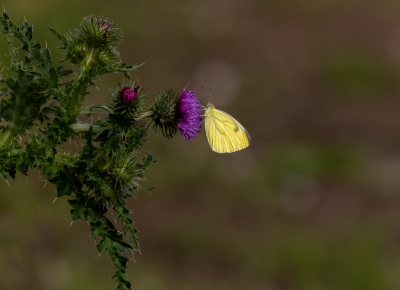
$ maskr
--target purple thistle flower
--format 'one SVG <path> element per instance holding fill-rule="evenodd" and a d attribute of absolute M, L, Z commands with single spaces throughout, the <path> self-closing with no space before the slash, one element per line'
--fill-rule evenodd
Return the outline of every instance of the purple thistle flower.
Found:
<path fill-rule="evenodd" d="M 180 130 L 182 138 L 189 140 L 194 140 L 200 131 L 202 118 L 200 116 L 201 110 L 201 106 L 199 101 L 194 90 L 187 91 L 184 89 L 179 99 L 177 104 L 178 128 Z"/>
<path fill-rule="evenodd" d="M 128 103 L 134 101 L 137 97 L 137 91 L 134 89 L 130 87 L 124 87 L 120 92 L 120 96 L 123 101 Z"/>

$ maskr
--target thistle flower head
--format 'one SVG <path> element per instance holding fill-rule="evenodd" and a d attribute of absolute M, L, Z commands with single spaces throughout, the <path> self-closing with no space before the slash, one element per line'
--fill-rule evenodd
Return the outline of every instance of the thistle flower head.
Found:
<path fill-rule="evenodd" d="M 178 96 L 173 89 L 169 89 L 163 94 L 157 96 L 154 104 L 153 104 L 151 109 L 152 113 L 151 115 L 153 120 L 153 126 L 156 132 L 160 129 L 163 135 L 168 138 L 172 138 L 176 134 L 177 130 L 176 119 L 176 108 Z"/>
<path fill-rule="evenodd" d="M 80 28 L 68 33 L 65 38 L 64 48 L 67 52 L 67 59 L 71 60 L 74 63 L 86 68 L 91 62 L 91 66 L 96 65 L 96 64 L 102 66 L 111 64 L 120 59 L 120 56 L 117 47 L 122 37 L 120 29 L 116 27 L 114 23 L 108 19 L 92 15 L 91 15 L 84 18 L 80 24 Z"/>
<path fill-rule="evenodd" d="M 179 130 L 183 138 L 189 140 L 194 140 L 200 131 L 201 123 L 201 116 L 200 118 L 201 107 L 194 90 L 187 91 L 184 89 L 181 95 L 176 94 L 174 90 L 170 89 L 163 94 L 157 97 L 152 109 L 152 116 L 155 130 L 157 131 L 161 129 L 163 135 L 168 138 L 172 138 L 177 132 Z"/>
<path fill-rule="evenodd" d="M 131 102 L 136 100 L 137 96 L 137 90 L 135 90 L 135 88 L 130 87 L 126 86 L 122 88 L 119 95 L 122 100 L 123 101 L 127 103 Z"/>
<path fill-rule="evenodd" d="M 201 109 L 200 103 L 196 96 L 196 91 L 192 90 L 187 91 L 184 89 L 178 101 L 177 106 L 177 124 L 178 128 L 181 133 L 182 138 L 189 140 L 194 140 L 200 131 L 202 118 L 200 117 Z"/>
<path fill-rule="evenodd" d="M 137 182 L 143 179 L 143 167 L 137 160 L 135 155 L 131 155 L 126 152 L 120 152 L 120 154 L 114 156 L 110 156 L 102 153 L 96 156 L 87 173 L 87 182 L 94 198 L 98 203 L 105 207 L 109 207 L 115 205 L 124 201 L 127 197 L 131 196 L 134 191 L 140 190 L 140 186 Z"/>
<path fill-rule="evenodd" d="M 119 84 L 112 90 L 110 90 L 110 101 L 113 112 L 113 118 L 117 118 L 119 123 L 125 123 L 134 122 L 134 118 L 139 118 L 145 109 L 145 101 L 146 95 L 142 91 L 143 89 L 138 80 L 134 80 L 133 82 L 127 83 Z"/>
<path fill-rule="evenodd" d="M 84 18 L 81 24 L 81 29 L 83 37 L 89 41 L 91 45 L 89 46 L 96 48 L 106 47 L 113 46 L 117 46 L 121 38 L 121 30 L 115 27 L 114 23 L 106 18 L 91 15 Z"/>

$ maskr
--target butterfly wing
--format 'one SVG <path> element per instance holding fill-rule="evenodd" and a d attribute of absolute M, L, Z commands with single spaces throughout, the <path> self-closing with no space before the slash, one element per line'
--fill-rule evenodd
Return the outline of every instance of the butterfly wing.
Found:
<path fill-rule="evenodd" d="M 249 134 L 245 128 L 236 120 L 231 116 L 225 112 L 216 109 L 211 106 L 205 111 L 205 126 L 207 138 L 210 145 L 213 151 L 220 153 L 230 153 L 241 150 L 248 147 L 251 143 L 251 138 Z"/>

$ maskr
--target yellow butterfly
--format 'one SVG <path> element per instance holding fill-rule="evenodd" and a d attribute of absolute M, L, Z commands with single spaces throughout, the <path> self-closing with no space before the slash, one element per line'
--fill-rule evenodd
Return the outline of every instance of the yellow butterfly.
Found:
<path fill-rule="evenodd" d="M 248 147 L 251 143 L 251 138 L 249 134 L 245 128 L 236 120 L 231 116 L 225 112 L 215 109 L 214 105 L 208 102 L 207 108 L 205 112 L 205 125 L 206 135 L 209 143 L 213 151 L 220 153 L 230 153 L 241 150 Z"/>

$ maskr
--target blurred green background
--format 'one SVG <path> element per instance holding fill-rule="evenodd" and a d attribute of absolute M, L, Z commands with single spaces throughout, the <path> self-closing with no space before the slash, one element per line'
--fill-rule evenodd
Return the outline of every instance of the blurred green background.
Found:
<path fill-rule="evenodd" d="M 147 170 L 145 187 L 157 187 L 150 193 L 140 193 L 130 203 L 141 238 L 142 250 L 129 265 L 129 276 L 134 290 L 161 289 L 193 290 L 212 289 L 290 290 L 314 289 L 351 290 L 400 289 L 400 2 L 385 0 L 376 1 L 346 0 L 284 0 L 148 1 L 3 0 L 2 4 L 12 19 L 21 25 L 24 18 L 35 25 L 35 39 L 50 46 L 55 60 L 63 58 L 56 46 L 60 45 L 47 28 L 52 26 L 64 33 L 78 26 L 79 21 L 88 14 L 103 15 L 115 21 L 125 34 L 120 49 L 123 61 L 129 64 L 146 63 L 131 75 L 139 78 L 149 96 L 171 87 L 181 90 L 190 81 L 189 88 L 198 87 L 198 98 L 207 98 L 207 91 L 199 87 L 212 87 L 213 103 L 239 120 L 250 132 L 253 143 L 248 149 L 234 154 L 216 154 L 209 148 L 203 132 L 194 143 L 177 137 L 170 141 L 152 132 L 147 148 L 159 161 Z M 113 271 L 108 255 L 98 255 L 87 223 L 77 222 L 70 226 L 69 207 L 65 198 L 54 201 L 56 195 L 55 186 L 45 185 L 39 172 L 31 171 L 27 180 L 20 175 L 8 185 L 0 181 L 0 289 L 64 290 L 113 289 L 116 285 L 110 281 Z M 124 79 L 117 75 L 104 77 L 89 97 L 88 104 L 106 101 L 109 87 Z M 7 64 L 5 40 L 0 41 L 0 63 Z"/>

